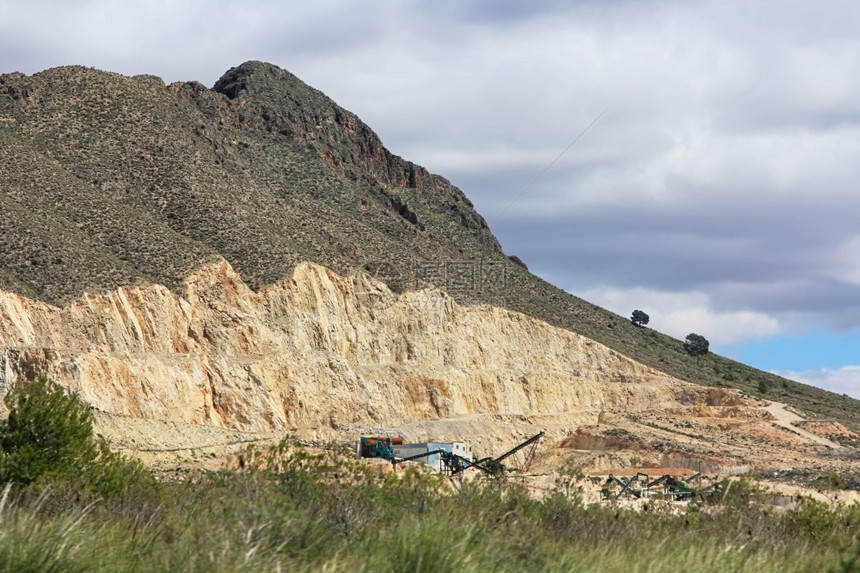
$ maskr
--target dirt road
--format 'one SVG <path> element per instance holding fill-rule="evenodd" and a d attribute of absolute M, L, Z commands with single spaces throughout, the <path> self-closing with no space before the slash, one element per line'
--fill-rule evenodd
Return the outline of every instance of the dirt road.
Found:
<path fill-rule="evenodd" d="M 802 417 L 794 413 L 788 411 L 785 404 L 776 402 L 768 402 L 768 404 L 764 409 L 776 418 L 773 423 L 821 445 L 831 448 L 839 448 L 840 445 L 825 438 L 807 431 L 795 425 L 794 422 L 805 421 Z"/>

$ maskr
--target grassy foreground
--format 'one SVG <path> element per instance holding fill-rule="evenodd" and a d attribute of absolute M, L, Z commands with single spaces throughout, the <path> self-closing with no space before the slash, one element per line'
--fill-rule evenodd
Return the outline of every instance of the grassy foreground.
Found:
<path fill-rule="evenodd" d="M 692 508 L 678 515 L 657 504 L 640 514 L 610 506 L 584 507 L 568 482 L 542 500 L 534 500 L 518 484 L 491 485 L 476 480 L 455 491 L 438 477 L 412 469 L 382 473 L 334 449 L 312 455 L 294 443 L 284 442 L 277 451 L 252 456 L 250 468 L 240 472 L 207 473 L 183 482 L 134 481 L 122 492 L 103 497 L 64 480 L 7 487 L 0 503 L 0 571 L 226 571 L 626 571 L 754 571 L 759 572 L 860 571 L 857 534 L 860 521 L 858 506 L 829 508 L 809 499 L 795 509 L 779 511 L 758 502 L 755 486 L 736 484 L 720 506 Z"/>

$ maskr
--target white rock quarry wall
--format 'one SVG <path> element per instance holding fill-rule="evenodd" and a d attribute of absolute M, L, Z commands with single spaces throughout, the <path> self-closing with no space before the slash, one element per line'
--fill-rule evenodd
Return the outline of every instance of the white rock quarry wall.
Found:
<path fill-rule="evenodd" d="M 225 260 L 199 269 L 186 282 L 186 292 L 180 296 L 159 285 L 121 288 L 108 294 L 88 294 L 61 309 L 0 290 L 0 391 L 8 390 L 20 377 L 43 372 L 101 410 L 138 417 L 211 425 L 250 431 L 300 431 L 351 424 L 389 426 L 411 420 L 483 414 L 535 416 L 560 414 L 594 424 L 600 411 L 626 412 L 679 407 L 679 395 L 687 405 L 702 390 L 637 363 L 598 343 L 524 315 L 498 308 L 458 306 L 444 293 L 430 290 L 394 295 L 386 287 L 363 276 L 343 277 L 310 262 L 299 265 L 290 278 L 253 293 Z"/>

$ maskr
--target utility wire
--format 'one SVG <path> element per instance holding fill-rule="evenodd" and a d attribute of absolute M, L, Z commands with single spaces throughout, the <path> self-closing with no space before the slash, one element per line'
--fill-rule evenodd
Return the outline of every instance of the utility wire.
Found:
<path fill-rule="evenodd" d="M 569 149 L 578 142 L 603 115 L 610 109 L 607 107 L 587 125 L 555 159 L 546 166 L 516 198 L 492 220 L 493 223 L 503 216 L 509 209 L 533 187 L 536 183 L 559 159 L 566 154 Z"/>

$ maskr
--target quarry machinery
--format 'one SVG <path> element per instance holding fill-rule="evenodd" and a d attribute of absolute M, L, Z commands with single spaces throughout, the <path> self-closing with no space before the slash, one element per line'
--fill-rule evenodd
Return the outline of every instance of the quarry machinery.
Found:
<path fill-rule="evenodd" d="M 394 457 L 394 445 L 400 445 L 404 443 L 402 437 L 384 437 L 377 436 L 373 437 L 361 437 L 358 444 L 357 458 L 380 458 L 390 460 Z"/>
<path fill-rule="evenodd" d="M 530 446 L 524 462 L 519 469 L 526 470 L 534 457 L 539 439 L 546 433 L 542 431 L 495 458 L 489 457 L 471 460 L 442 448 L 431 450 L 402 458 L 395 455 L 394 445 L 404 445 L 402 438 L 380 437 L 361 437 L 358 446 L 357 458 L 378 458 L 390 461 L 395 468 L 398 463 L 412 461 L 438 454 L 442 461 L 442 470 L 449 476 L 456 476 L 470 468 L 475 468 L 483 472 L 489 477 L 501 479 L 512 469 L 501 462 Z"/>
<path fill-rule="evenodd" d="M 442 456 L 445 463 L 445 471 L 450 476 L 455 476 L 463 473 L 466 469 L 475 468 L 488 474 L 489 475 L 494 475 L 482 464 L 493 458 L 484 458 L 480 460 L 470 460 L 464 457 L 446 452 Z"/>
<path fill-rule="evenodd" d="M 616 481 L 624 487 L 615 495 L 615 499 L 619 499 L 625 494 L 634 496 L 634 497 L 639 498 L 642 496 L 643 490 L 647 491 L 647 481 L 648 475 L 640 472 L 636 474 L 625 483 L 616 477 Z M 646 478 L 645 482 L 640 481 L 640 476 Z M 630 487 L 638 484 L 639 487 Z"/>
<path fill-rule="evenodd" d="M 372 458 L 383 459 L 391 462 L 394 468 L 396 464 L 407 461 L 412 461 L 437 454 L 444 456 L 450 453 L 443 449 L 437 449 L 419 453 L 408 457 L 396 457 L 394 446 L 403 445 L 403 438 L 399 437 L 393 437 L 368 436 L 360 438 L 358 445 L 357 457 L 362 458 Z"/>
<path fill-rule="evenodd" d="M 648 484 L 649 489 L 654 486 L 662 484 L 664 489 L 663 494 L 665 498 L 673 498 L 679 501 L 692 499 L 697 495 L 698 491 L 692 488 L 689 484 L 693 479 L 701 477 L 701 471 L 694 474 L 680 479 L 672 475 L 666 474 Z"/>
<path fill-rule="evenodd" d="M 488 457 L 472 461 L 456 456 L 458 465 L 450 470 L 452 475 L 459 473 L 470 467 L 475 467 L 492 477 L 497 478 L 503 478 L 511 468 L 508 467 L 501 462 L 520 451 L 531 446 L 531 448 L 526 456 L 525 460 L 520 469 L 524 470 L 528 468 L 535 454 L 536 448 L 541 437 L 545 435 L 544 430 L 524 441 L 496 458 Z"/>
<path fill-rule="evenodd" d="M 680 478 L 671 474 L 665 474 L 649 482 L 650 475 L 640 471 L 626 481 L 611 474 L 601 486 L 601 500 L 620 499 L 625 496 L 631 496 L 636 498 L 657 496 L 678 501 L 686 501 L 694 499 L 701 494 L 704 497 L 713 498 L 713 491 L 702 491 L 701 487 L 695 489 L 691 485 L 692 480 L 702 477 L 700 472 Z M 662 486 L 661 491 L 652 493 L 651 488 Z M 615 493 L 615 486 L 620 486 L 621 490 Z"/>
<path fill-rule="evenodd" d="M 444 460 L 445 454 L 450 454 L 445 450 L 440 448 L 440 449 L 433 450 L 416 454 L 411 456 L 400 458 L 393 456 L 390 461 L 391 461 L 393 467 L 396 467 L 396 464 L 408 461 L 412 461 L 437 454 L 440 454 Z"/>
<path fill-rule="evenodd" d="M 613 498 L 617 499 L 619 496 L 614 493 L 615 487 L 619 486 L 625 489 L 630 485 L 630 482 L 626 483 L 622 480 L 611 473 L 606 480 L 601 486 L 601 499 L 608 500 Z"/>

